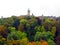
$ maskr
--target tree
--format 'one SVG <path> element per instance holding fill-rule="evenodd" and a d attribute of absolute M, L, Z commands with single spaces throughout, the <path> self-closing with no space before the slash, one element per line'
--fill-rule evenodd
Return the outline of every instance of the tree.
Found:
<path fill-rule="evenodd" d="M 11 18 L 7 18 L 5 19 L 3 24 L 8 27 L 8 26 L 12 26 L 14 22 L 15 21 Z"/>
<path fill-rule="evenodd" d="M 50 31 L 46 32 L 44 31 L 42 32 L 36 32 L 34 39 L 35 41 L 40 40 L 38 41 L 42 40 L 46 40 L 47 41 L 49 39 L 53 40 L 54 38 L 54 37 Z"/>
<path fill-rule="evenodd" d="M 14 21 L 18 19 L 18 17 L 13 15 L 14 16 L 9 17 L 12 18 Z"/>
<path fill-rule="evenodd" d="M 38 25 L 42 25 L 42 22 L 40 18 L 38 17 L 36 17 L 38 24 Z"/>
<path fill-rule="evenodd" d="M 55 36 L 56 31 L 56 27 L 55 26 L 51 28 L 53 29 L 51 31 L 54 36 Z"/>
<path fill-rule="evenodd" d="M 29 21 L 30 23 L 30 27 L 33 28 L 37 25 L 37 20 L 33 18 L 34 19 L 30 19 Z"/>
<path fill-rule="evenodd" d="M 46 32 L 47 37 L 47 41 L 49 39 L 54 40 L 54 35 L 49 31 Z"/>
<path fill-rule="evenodd" d="M 39 32 L 41 32 L 45 31 L 45 30 L 44 26 L 41 26 L 39 25 L 34 28 L 34 29 Z"/>
<path fill-rule="evenodd" d="M 41 32 L 45 31 L 45 29 L 43 25 L 41 28 Z"/>
<path fill-rule="evenodd" d="M 16 19 L 15 21 L 14 19 L 13 27 L 17 28 L 15 29 L 18 30 L 18 27 L 20 23 L 18 19 Z"/>
<path fill-rule="evenodd" d="M 5 38 L 1 36 L 0 37 L 0 45 L 4 45 L 6 42 L 6 38 Z"/>
<path fill-rule="evenodd" d="M 39 41 L 43 39 L 44 38 L 46 38 L 46 33 L 44 32 L 36 32 L 36 34 L 34 38 L 35 41 Z"/>
<path fill-rule="evenodd" d="M 48 44 L 51 45 L 56 45 L 54 41 L 50 39 L 48 39 Z"/>
<path fill-rule="evenodd" d="M 20 24 L 18 27 L 19 32 L 20 31 L 24 31 L 24 27 L 23 24 Z"/>
<path fill-rule="evenodd" d="M 56 45 L 60 45 L 60 35 L 58 35 L 55 39 Z"/>
<path fill-rule="evenodd" d="M 30 19 L 26 21 L 28 22 L 24 25 L 24 30 L 27 34 L 27 36 L 29 40 L 30 41 L 34 41 L 34 36 L 36 32 L 36 30 L 34 30 L 34 28 L 37 24 L 37 20 L 33 18 L 34 19 Z"/>
<path fill-rule="evenodd" d="M 56 19 L 59 19 L 57 20 L 56 31 L 56 36 L 60 35 L 60 17 Z"/>
<path fill-rule="evenodd" d="M 18 31 L 13 31 L 15 32 L 11 32 L 9 35 L 8 33 L 7 40 L 12 40 L 12 39 L 16 40 L 20 40 L 24 38 L 26 38 L 26 33 Z"/>
<path fill-rule="evenodd" d="M 44 27 L 46 30 L 47 31 L 51 31 L 52 26 L 54 26 L 54 24 L 53 19 L 49 18 L 48 18 L 44 21 L 46 22 L 43 22 Z"/>
<path fill-rule="evenodd" d="M 11 26 L 12 27 L 8 27 L 8 31 L 11 32 L 17 31 L 16 30 L 16 28 Z"/>
<path fill-rule="evenodd" d="M 1 18 L 0 20 L 0 24 L 1 26 L 3 22 Z"/>
<path fill-rule="evenodd" d="M 25 19 L 21 19 L 20 21 L 20 25 L 21 24 L 25 25 L 27 22 L 27 20 Z"/>
<path fill-rule="evenodd" d="M 41 41 L 37 41 L 36 40 L 35 45 L 41 45 Z"/>
<path fill-rule="evenodd" d="M 37 30 L 35 31 L 38 32 L 36 31 L 40 32 L 41 30 L 41 26 L 37 25 L 39 26 L 37 26 L 33 29 Z"/>
<path fill-rule="evenodd" d="M 7 34 L 7 27 L 3 26 L 5 25 L 0 25 L 0 35 L 6 38 Z"/>
<path fill-rule="evenodd" d="M 27 38 L 23 38 L 20 42 L 21 45 L 27 45 L 28 43 L 29 42 Z"/>

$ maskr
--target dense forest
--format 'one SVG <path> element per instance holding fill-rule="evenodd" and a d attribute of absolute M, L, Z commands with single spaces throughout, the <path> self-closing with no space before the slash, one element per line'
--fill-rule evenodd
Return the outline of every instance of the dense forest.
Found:
<path fill-rule="evenodd" d="M 56 18 L 52 17 L 45 16 L 41 17 L 43 16 L 37 17 L 33 15 L 29 16 L 25 15 L 27 16 L 13 16 L 5 18 L 0 18 L 0 45 L 60 45 L 60 17 L 54 17 Z"/>

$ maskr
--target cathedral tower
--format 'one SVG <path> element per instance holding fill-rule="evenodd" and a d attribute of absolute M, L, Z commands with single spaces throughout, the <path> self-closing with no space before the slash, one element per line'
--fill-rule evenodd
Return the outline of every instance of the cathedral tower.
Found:
<path fill-rule="evenodd" d="M 27 15 L 30 16 L 30 10 L 28 8 Z"/>

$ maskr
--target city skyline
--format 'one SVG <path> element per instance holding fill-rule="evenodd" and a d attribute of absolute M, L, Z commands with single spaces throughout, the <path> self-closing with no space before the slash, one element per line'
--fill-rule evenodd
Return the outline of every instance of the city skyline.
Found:
<path fill-rule="evenodd" d="M 5 17 L 9 17 L 13 15 L 18 16 L 22 15 L 26 15 L 27 13 L 28 7 L 30 9 L 31 13 L 29 14 L 33 14 L 32 13 L 36 16 L 41 16 L 43 14 L 45 16 L 60 16 L 60 1 L 58 0 L 0 0 L 0 18 L 1 16 Z"/>

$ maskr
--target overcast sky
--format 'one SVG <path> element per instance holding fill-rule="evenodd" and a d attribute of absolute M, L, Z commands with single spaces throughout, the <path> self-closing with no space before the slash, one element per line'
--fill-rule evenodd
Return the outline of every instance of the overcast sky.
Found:
<path fill-rule="evenodd" d="M 1 16 L 5 17 L 9 17 L 13 15 L 20 16 L 18 15 L 23 15 L 27 14 L 28 7 L 30 9 L 31 13 L 32 15 L 32 13 L 36 16 L 41 16 L 43 14 L 45 16 L 60 16 L 60 1 L 58 0 L 0 0 L 0 18 Z"/>

